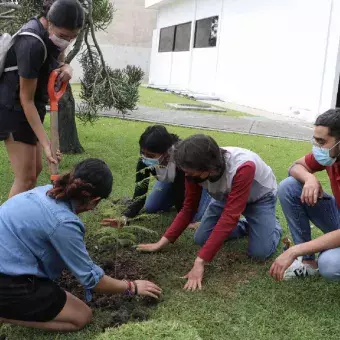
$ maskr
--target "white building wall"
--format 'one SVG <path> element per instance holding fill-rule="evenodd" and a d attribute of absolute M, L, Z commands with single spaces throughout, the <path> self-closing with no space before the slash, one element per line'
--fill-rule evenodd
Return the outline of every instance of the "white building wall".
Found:
<path fill-rule="evenodd" d="M 159 10 L 157 20 L 157 28 L 154 32 L 152 51 L 151 64 L 149 79 L 149 83 L 172 88 L 173 89 L 179 89 L 188 88 L 190 76 L 191 52 L 168 52 L 158 53 L 160 28 L 166 27 L 181 23 L 185 23 L 193 20 L 195 11 L 195 0 L 188 0 L 186 1 L 179 1 L 169 4 L 166 8 L 166 10 Z"/>
<path fill-rule="evenodd" d="M 130 64 L 141 67 L 145 73 L 145 81 L 148 81 L 148 76 L 150 67 L 150 63 L 152 40 L 152 33 L 156 24 L 157 12 L 155 9 L 145 9 L 145 0 L 111 0 L 115 10 L 112 22 L 105 32 L 99 31 L 96 35 L 104 56 L 105 61 L 113 68 L 123 68 Z M 78 82 L 82 75 L 81 67 L 77 59 L 71 63 L 74 70 L 73 82 Z"/>
<path fill-rule="evenodd" d="M 288 115 L 298 111 L 303 119 L 313 120 L 318 112 L 330 107 L 335 100 L 337 89 L 339 65 L 338 57 L 340 24 L 340 5 L 338 0 L 178 0 L 159 9 L 156 36 L 160 28 L 192 20 L 192 21 L 219 14 L 219 28 L 216 48 L 193 49 L 189 52 L 158 53 L 158 38 L 154 40 L 150 82 L 155 85 L 187 89 L 197 92 L 218 96 L 223 100 L 252 107 Z M 158 77 L 166 71 L 169 77 Z M 183 72 L 189 63 L 189 72 Z"/>
<path fill-rule="evenodd" d="M 314 115 L 318 110 L 326 47 L 330 12 L 330 0 L 290 0 L 232 1 L 226 0 L 222 16 L 221 39 L 216 90 L 216 94 L 227 101 L 275 112 L 288 114 L 293 111 L 298 111 L 306 115 Z"/>

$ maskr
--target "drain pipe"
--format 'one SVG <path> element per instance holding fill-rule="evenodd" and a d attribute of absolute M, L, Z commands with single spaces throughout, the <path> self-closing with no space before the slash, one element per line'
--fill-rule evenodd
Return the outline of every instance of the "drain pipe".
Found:
<path fill-rule="evenodd" d="M 217 53 L 216 60 L 215 77 L 214 90 L 211 94 L 211 95 L 216 96 L 217 85 L 217 81 L 218 69 L 220 57 L 220 46 L 222 38 L 222 34 L 221 36 L 222 30 L 223 21 L 224 11 L 224 4 L 225 0 L 221 0 L 221 6 L 220 11 L 218 24 L 217 39 L 217 44 L 216 51 Z"/>
<path fill-rule="evenodd" d="M 320 91 L 319 102 L 318 108 L 317 115 L 320 115 L 321 111 L 322 101 L 323 94 L 324 84 L 326 69 L 327 60 L 329 44 L 330 34 L 332 21 L 332 17 L 334 4 L 334 0 L 331 0 L 330 12 L 329 17 L 328 29 L 327 36 L 327 40 L 326 44 L 324 61 L 323 68 L 321 83 Z"/>
<path fill-rule="evenodd" d="M 190 87 L 192 76 L 192 65 L 193 59 L 194 43 L 196 27 L 196 20 L 197 4 L 197 0 L 194 0 L 194 9 L 193 13 L 191 31 L 190 44 L 190 48 L 189 67 L 189 71 L 188 80 L 186 88 L 189 91 L 191 91 Z"/>

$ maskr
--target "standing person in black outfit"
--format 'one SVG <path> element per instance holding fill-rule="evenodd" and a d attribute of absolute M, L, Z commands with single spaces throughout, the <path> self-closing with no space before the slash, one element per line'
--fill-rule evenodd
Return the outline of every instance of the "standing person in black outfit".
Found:
<path fill-rule="evenodd" d="M 147 214 L 156 213 L 162 211 L 166 211 L 175 206 L 176 210 L 180 211 L 184 203 L 185 177 L 184 172 L 177 167 L 174 161 L 173 154 L 174 145 L 180 140 L 177 135 L 169 133 L 165 127 L 161 125 L 149 126 L 141 136 L 139 141 L 140 149 L 140 156 L 137 163 L 136 172 L 136 182 L 133 200 L 124 213 L 122 219 L 105 219 L 102 223 L 103 225 L 120 226 L 128 223 L 128 218 L 132 218 L 139 214 L 140 211 L 144 206 Z M 199 222 L 211 200 L 210 196 L 205 189 L 202 196 L 197 214 L 193 218 L 193 222 Z M 147 197 L 150 175 L 155 176 L 157 180 L 152 190 Z"/>
<path fill-rule="evenodd" d="M 58 162 L 52 156 L 50 142 L 43 125 L 48 99 L 47 86 L 50 73 L 56 69 L 60 72 L 59 81 L 68 81 L 72 75 L 72 71 L 69 65 L 63 65 L 60 60 L 63 52 L 77 36 L 84 23 L 84 11 L 78 0 L 56 0 L 51 7 L 47 15 L 32 19 L 22 27 L 6 57 L 5 70 L 0 79 L 0 140 L 4 140 L 15 178 L 9 196 L 11 197 L 17 194 L 33 188 L 42 169 L 42 149 L 45 154 L 49 164 Z"/>

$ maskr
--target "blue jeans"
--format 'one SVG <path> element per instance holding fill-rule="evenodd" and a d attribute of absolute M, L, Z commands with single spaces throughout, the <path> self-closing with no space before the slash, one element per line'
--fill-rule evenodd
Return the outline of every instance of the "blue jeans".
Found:
<path fill-rule="evenodd" d="M 280 183 L 279 187 L 278 196 L 292 236 L 293 240 L 295 244 L 300 244 L 311 240 L 311 230 L 310 221 L 324 233 L 327 233 L 336 230 L 340 228 L 340 212 L 336 202 L 335 198 L 325 193 L 325 195 L 330 199 L 326 200 L 320 199 L 315 206 L 310 206 L 302 203 L 300 198 L 302 193 L 303 185 L 293 177 L 288 177 Z M 320 274 L 329 279 L 340 279 L 340 248 L 325 251 L 320 255 L 318 261 Z M 315 255 L 311 254 L 303 257 L 304 260 L 315 260 Z"/>
<path fill-rule="evenodd" d="M 269 194 L 263 197 L 259 200 L 253 203 L 248 203 L 242 215 L 246 218 L 239 220 L 238 224 L 228 239 L 243 237 L 249 233 L 249 238 L 248 255 L 251 257 L 263 260 L 271 256 L 275 251 L 278 245 L 282 233 L 282 229 L 275 215 L 276 201 L 276 196 Z M 223 201 L 218 201 L 213 198 L 203 217 L 201 223 L 194 236 L 195 242 L 200 245 L 203 246 L 209 237 L 220 217 L 227 201 L 227 199 Z"/>
<path fill-rule="evenodd" d="M 147 197 L 145 207 L 147 213 L 156 213 L 162 211 L 167 211 L 174 206 L 174 199 L 175 201 L 173 190 L 173 184 L 164 182 L 157 181 L 154 186 L 151 192 Z M 192 222 L 199 222 L 203 215 L 211 200 L 211 197 L 206 189 L 203 189 L 202 194 L 199 205 L 198 210 Z"/>

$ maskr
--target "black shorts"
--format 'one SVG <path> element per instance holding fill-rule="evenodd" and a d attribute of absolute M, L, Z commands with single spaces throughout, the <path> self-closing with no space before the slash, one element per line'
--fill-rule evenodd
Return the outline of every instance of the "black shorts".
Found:
<path fill-rule="evenodd" d="M 25 117 L 23 112 L 1 108 L 0 113 L 3 117 L 1 120 L 1 126 L 4 127 L 0 129 L 0 141 L 7 140 L 11 134 L 15 142 L 16 141 L 31 145 L 37 145 L 38 140 L 33 130 Z M 38 111 L 41 121 L 44 122 L 46 111 L 45 109 L 39 109 Z M 11 117 L 15 117 L 12 120 Z M 6 112 L 3 111 L 6 110 Z"/>
<path fill-rule="evenodd" d="M 40 278 L 33 276 L 8 276 L 0 273 L 0 318 L 4 318 L 8 319 L 26 321 L 45 322 L 53 320 L 61 311 L 65 306 L 67 298 L 66 292 L 59 287 L 56 283 L 48 279 Z"/>

